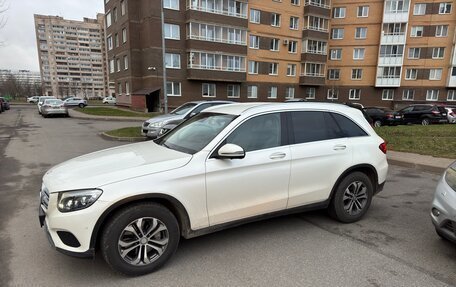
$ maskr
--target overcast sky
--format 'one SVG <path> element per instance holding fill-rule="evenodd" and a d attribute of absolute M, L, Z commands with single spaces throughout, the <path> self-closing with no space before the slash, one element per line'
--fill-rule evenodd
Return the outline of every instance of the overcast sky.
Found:
<path fill-rule="evenodd" d="M 6 25 L 0 31 L 0 65 L 0 69 L 25 69 L 35 71 L 39 71 L 39 67 L 34 24 L 34 19 L 33 14 L 51 15 L 64 17 L 66 19 L 77 20 L 81 20 L 85 17 L 92 18 L 96 18 L 96 14 L 104 12 L 103 0 L 0 0 L 6 2 L 6 6 L 10 8 L 4 13 L 6 20 Z"/>

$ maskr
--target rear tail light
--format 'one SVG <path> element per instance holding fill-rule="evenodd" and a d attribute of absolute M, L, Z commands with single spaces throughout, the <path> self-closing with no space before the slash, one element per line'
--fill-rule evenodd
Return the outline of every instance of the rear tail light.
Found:
<path fill-rule="evenodd" d="M 386 117 L 389 118 L 393 118 L 394 117 L 393 114 L 386 114 Z"/>
<path fill-rule="evenodd" d="M 455 113 L 451 112 L 450 111 L 449 115 L 454 117 L 455 115 Z"/>
<path fill-rule="evenodd" d="M 387 153 L 387 144 L 388 143 L 384 142 L 379 145 L 379 149 L 385 154 Z"/>
<path fill-rule="evenodd" d="M 48 105 L 43 105 L 43 107 L 51 107 Z"/>
<path fill-rule="evenodd" d="M 440 111 L 432 111 L 432 113 L 436 115 L 440 114 Z"/>

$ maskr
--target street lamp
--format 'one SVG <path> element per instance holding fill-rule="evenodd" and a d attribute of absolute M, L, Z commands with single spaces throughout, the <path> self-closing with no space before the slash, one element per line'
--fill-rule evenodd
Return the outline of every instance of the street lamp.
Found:
<path fill-rule="evenodd" d="M 161 34 L 162 40 L 162 58 L 163 64 L 162 62 L 163 70 L 163 85 L 164 105 L 164 113 L 167 114 L 168 112 L 168 103 L 166 87 L 167 86 L 166 81 L 166 69 L 165 50 L 165 36 L 164 17 L 163 0 L 161 0 L 161 8 L 160 6 L 161 12 L 161 20 L 162 36 Z"/>

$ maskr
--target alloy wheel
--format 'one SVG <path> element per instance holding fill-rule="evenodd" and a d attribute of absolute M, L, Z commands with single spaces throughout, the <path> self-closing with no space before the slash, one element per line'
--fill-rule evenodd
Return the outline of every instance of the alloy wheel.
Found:
<path fill-rule="evenodd" d="M 122 259 L 129 264 L 136 266 L 142 266 L 150 264 L 158 259 L 163 253 L 168 245 L 169 239 L 169 233 L 165 224 L 161 221 L 152 217 L 143 217 L 133 221 L 126 226 L 121 233 L 118 242 L 118 251 Z"/>
<path fill-rule="evenodd" d="M 363 210 L 366 205 L 368 200 L 367 191 L 367 187 L 363 182 L 359 181 L 355 181 L 350 184 L 345 190 L 343 197 L 343 201 L 344 209 L 348 214 L 353 215 L 357 215 Z"/>
<path fill-rule="evenodd" d="M 422 125 L 425 126 L 429 125 L 429 120 L 427 119 L 423 119 L 422 121 Z"/>

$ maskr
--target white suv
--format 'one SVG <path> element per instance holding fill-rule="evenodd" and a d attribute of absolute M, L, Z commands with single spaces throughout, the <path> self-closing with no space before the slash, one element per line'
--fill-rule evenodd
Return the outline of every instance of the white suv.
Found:
<path fill-rule="evenodd" d="M 159 268 L 174 254 L 181 236 L 190 238 L 267 217 L 319 208 L 328 208 L 330 215 L 341 222 L 353 222 L 361 219 L 369 208 L 373 195 L 382 189 L 387 175 L 386 145 L 364 118 L 360 110 L 337 104 L 315 103 L 270 104 L 250 103 L 217 106 L 204 111 L 157 140 L 111 148 L 72 159 L 49 170 L 44 176 L 41 194 L 40 223 L 44 226 L 52 245 L 64 253 L 77 256 L 93 256 L 96 246 L 108 264 L 117 271 L 130 275 L 141 275 Z"/>

